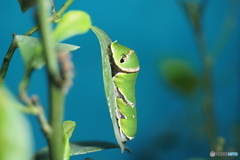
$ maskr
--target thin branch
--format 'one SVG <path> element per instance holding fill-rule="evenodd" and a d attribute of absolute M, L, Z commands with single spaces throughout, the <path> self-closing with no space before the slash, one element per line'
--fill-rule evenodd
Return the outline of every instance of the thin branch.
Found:
<path fill-rule="evenodd" d="M 214 62 L 216 62 L 219 57 L 221 54 L 223 50 L 226 46 L 227 43 L 235 28 L 236 28 L 237 22 L 239 18 L 238 11 L 239 13 L 239 0 L 230 0 L 229 2 L 230 4 L 227 10 L 226 16 L 224 20 L 223 24 L 219 33 L 216 39 L 212 49 L 211 52 L 212 53 Z"/>
<path fill-rule="evenodd" d="M 214 150 L 216 146 L 217 134 L 215 119 L 213 108 L 213 95 L 212 74 L 212 58 L 208 51 L 202 27 L 202 20 L 203 16 L 208 0 L 205 0 L 198 4 L 195 2 L 182 2 L 181 5 L 184 10 L 193 29 L 196 42 L 200 56 L 202 65 L 203 65 L 203 88 L 204 92 L 203 105 L 203 109 L 205 120 L 205 129 L 211 150 Z"/>
<path fill-rule="evenodd" d="M 51 136 L 52 130 L 51 126 L 50 126 L 44 113 L 43 107 L 40 104 L 38 100 L 37 96 L 33 96 L 32 98 L 27 97 L 29 101 L 30 99 L 31 101 L 31 103 L 28 102 L 30 101 L 25 102 L 24 100 L 22 101 L 26 103 L 30 103 L 28 105 L 20 108 L 19 109 L 24 112 L 30 114 L 37 116 L 39 122 L 42 130 L 46 138 L 49 138 L 47 137 Z"/>
<path fill-rule="evenodd" d="M 19 89 L 19 93 L 20 99 L 24 102 L 29 106 L 33 105 L 32 104 L 32 102 L 31 98 L 29 98 L 27 93 L 27 89 L 29 82 L 30 77 L 33 70 L 31 69 L 26 69 L 26 70 L 23 77 L 22 81 L 20 82 Z"/>
<path fill-rule="evenodd" d="M 203 105 L 203 109 L 205 120 L 205 129 L 210 146 L 211 150 L 214 150 L 216 145 L 217 135 L 217 131 L 216 126 L 215 117 L 213 109 L 213 102 L 214 96 L 213 98 L 212 72 L 212 58 L 210 54 L 209 56 L 208 48 L 207 50 L 205 38 L 203 33 L 201 29 L 199 32 L 195 32 L 195 38 L 198 49 L 202 59 L 203 69 L 203 88 L 204 92 Z"/>
<path fill-rule="evenodd" d="M 33 27 L 27 31 L 24 35 L 27 36 L 29 36 L 36 32 L 38 30 L 38 26 L 35 26 Z"/>
<path fill-rule="evenodd" d="M 19 87 L 19 92 L 20 98 L 23 102 L 27 104 L 27 107 L 25 107 L 19 108 L 23 111 L 30 114 L 36 115 L 39 121 L 41 127 L 46 138 L 50 135 L 52 130 L 51 129 L 50 125 L 49 125 L 44 113 L 43 107 L 40 104 L 37 96 L 34 96 L 30 98 L 27 93 L 27 88 L 29 84 L 29 82 L 30 76 L 33 70 L 31 69 L 26 69 L 26 71 L 22 80 Z"/>
<path fill-rule="evenodd" d="M 8 50 L 6 54 L 2 63 L 1 69 L 0 72 L 0 86 L 4 81 L 4 79 L 8 70 L 8 67 L 12 58 L 13 54 L 17 47 L 16 44 L 15 37 L 14 39 L 15 35 L 16 34 L 13 34 L 13 38 Z"/>
<path fill-rule="evenodd" d="M 60 11 L 56 12 L 57 13 L 53 16 L 56 17 L 53 19 L 58 19 L 60 16 L 61 18 L 61 16 L 69 7 L 74 1 L 75 0 L 67 0 L 59 10 Z"/>
<path fill-rule="evenodd" d="M 45 135 L 45 136 L 47 139 L 50 135 L 51 137 L 52 131 L 52 129 L 48 122 L 46 117 L 44 113 L 43 107 L 40 104 L 37 96 L 33 96 L 32 99 L 31 97 L 32 103 L 38 111 L 37 118 L 38 116 L 38 120 L 41 126 L 42 130 Z"/>

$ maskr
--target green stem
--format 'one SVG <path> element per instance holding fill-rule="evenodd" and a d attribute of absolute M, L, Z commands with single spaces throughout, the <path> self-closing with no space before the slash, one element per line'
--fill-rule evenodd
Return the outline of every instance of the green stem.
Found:
<path fill-rule="evenodd" d="M 230 0 L 229 5 L 226 12 L 227 13 L 220 31 L 216 39 L 212 49 L 211 52 L 213 56 L 213 63 L 217 61 L 223 50 L 226 46 L 235 28 L 236 28 L 239 17 L 238 12 L 239 14 L 239 0 Z"/>
<path fill-rule="evenodd" d="M 211 57 L 208 53 L 205 41 L 203 34 L 201 30 L 195 30 L 195 35 L 197 44 L 202 61 L 203 67 L 203 86 L 204 92 L 203 105 L 203 109 L 205 120 L 205 129 L 207 133 L 207 135 L 211 150 L 214 150 L 216 145 L 217 136 L 216 131 L 216 126 L 214 113 L 213 108 L 213 94 L 212 75 L 212 61 Z"/>
<path fill-rule="evenodd" d="M 202 30 L 202 18 L 204 10 L 208 1 L 209 0 L 204 0 L 206 1 L 201 1 L 200 3 L 194 2 L 188 1 L 190 2 L 181 2 L 179 1 L 181 5 L 184 9 L 188 17 L 194 31 L 196 42 L 199 52 L 201 60 L 203 67 L 203 89 L 204 93 L 203 102 L 203 109 L 205 121 L 205 129 L 210 147 L 213 151 L 214 147 L 215 149 L 217 137 L 216 130 L 216 126 L 214 114 L 213 109 L 213 95 L 212 74 L 212 58 L 209 54 L 204 36 L 204 34 Z"/>
<path fill-rule="evenodd" d="M 19 91 L 20 99 L 23 101 L 29 106 L 33 106 L 31 105 L 32 103 L 32 102 L 30 98 L 28 97 L 27 93 L 27 89 L 29 82 L 30 77 L 33 70 L 32 69 L 28 69 L 28 67 L 25 71 L 22 81 L 20 83 L 19 87 Z"/>
<path fill-rule="evenodd" d="M 4 81 L 4 79 L 6 75 L 8 68 L 9 65 L 12 58 L 13 54 L 16 49 L 17 48 L 15 38 L 14 40 L 15 35 L 13 33 L 13 39 L 6 54 L 2 63 L 2 65 L 0 71 L 0 86 Z"/>
<path fill-rule="evenodd" d="M 24 35 L 27 36 L 29 36 L 36 32 L 39 28 L 37 27 L 39 26 L 35 26 L 33 27 L 27 31 Z"/>
<path fill-rule="evenodd" d="M 57 20 L 64 12 L 65 12 L 74 1 L 75 0 L 67 0 L 59 10 L 60 11 L 56 12 L 55 16 Z"/>
<path fill-rule="evenodd" d="M 50 136 L 51 132 L 51 128 L 44 113 L 43 107 L 40 104 L 37 96 L 34 96 L 30 98 L 27 93 L 27 88 L 29 84 L 29 80 L 33 69 L 29 68 L 27 68 L 25 72 L 22 80 L 20 83 L 19 87 L 20 99 L 27 104 L 27 106 L 19 108 L 21 110 L 26 113 L 36 115 L 38 119 L 41 126 L 43 132 L 47 139 Z"/>
<path fill-rule="evenodd" d="M 15 39 L 15 34 L 13 34 L 13 39 L 10 45 L 6 54 L 2 63 L 2 65 L 0 71 L 0 86 L 4 81 L 5 77 L 8 70 L 8 67 L 12 58 L 13 55 L 17 47 L 17 45 Z M 31 35 L 38 30 L 38 26 L 36 26 L 27 31 L 24 35 L 29 36 Z"/>
<path fill-rule="evenodd" d="M 55 51 L 54 40 L 51 29 L 48 19 L 49 7 L 48 1 L 39 0 L 38 20 L 39 24 L 40 31 L 42 39 L 42 42 L 44 50 L 43 52 L 45 57 L 48 76 L 49 89 L 49 93 L 50 119 L 50 125 L 52 129 L 52 134 L 48 137 L 48 141 L 50 154 L 50 159 L 53 160 L 63 160 L 63 139 L 62 124 L 63 118 L 64 102 L 65 96 L 62 89 L 61 88 L 58 84 L 61 80 L 60 72 L 59 71 L 57 55 Z"/>
<path fill-rule="evenodd" d="M 64 107 L 64 103 L 65 97 L 62 91 L 57 87 L 53 81 L 51 81 L 50 84 L 50 125 L 52 129 L 52 133 L 48 140 L 48 142 L 50 150 L 50 156 L 51 160 L 62 160 L 64 151 L 63 150 L 63 137 L 62 126 Z"/>

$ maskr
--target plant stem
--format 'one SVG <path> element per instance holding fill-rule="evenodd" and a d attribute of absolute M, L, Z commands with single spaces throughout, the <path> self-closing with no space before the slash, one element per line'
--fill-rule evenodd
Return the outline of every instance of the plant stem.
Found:
<path fill-rule="evenodd" d="M 35 26 L 33 27 L 27 31 L 24 35 L 27 36 L 29 36 L 36 32 L 38 30 L 38 26 Z"/>
<path fill-rule="evenodd" d="M 228 8 L 227 9 L 225 18 L 220 31 L 218 35 L 212 48 L 211 52 L 213 56 L 213 63 L 217 61 L 219 57 L 222 53 L 223 49 L 226 47 L 227 43 L 229 40 L 235 28 L 236 28 L 239 17 L 238 12 L 239 14 L 239 0 L 230 0 L 229 3 L 230 3 Z"/>
<path fill-rule="evenodd" d="M 61 88 L 58 84 L 61 80 L 60 71 L 59 71 L 57 55 L 55 51 L 55 46 L 53 37 L 50 25 L 48 20 L 49 6 L 49 2 L 47 1 L 39 0 L 38 19 L 40 31 L 42 39 L 42 42 L 44 50 L 44 55 L 45 57 L 48 76 L 49 90 L 49 96 L 50 118 L 50 125 L 52 129 L 52 134 L 48 137 L 48 141 L 50 154 L 50 159 L 53 160 L 63 160 L 63 137 L 62 126 L 63 116 L 64 102 L 65 96 Z"/>
<path fill-rule="evenodd" d="M 35 95 L 36 96 L 32 96 L 31 101 L 32 102 L 28 108 L 30 111 L 34 111 L 36 110 L 35 114 L 37 117 L 40 124 L 42 130 L 46 138 L 48 138 L 52 133 L 52 129 L 48 122 L 46 117 L 44 113 L 43 107 L 40 104 L 37 96 Z"/>
<path fill-rule="evenodd" d="M 9 65 L 12 58 L 13 54 L 16 49 L 17 48 L 15 38 L 14 40 L 15 35 L 13 33 L 13 38 L 8 50 L 6 54 L 2 63 L 2 65 L 0 71 L 0 86 L 4 81 L 4 79 L 6 75 L 8 68 Z"/>
<path fill-rule="evenodd" d="M 23 111 L 30 114 L 36 115 L 38 119 L 45 136 L 48 137 L 51 133 L 51 129 L 50 125 L 49 125 L 46 117 L 45 116 L 43 108 L 40 104 L 38 100 L 37 96 L 34 96 L 30 98 L 27 93 L 27 89 L 29 82 L 30 76 L 33 70 L 31 69 L 26 69 L 24 76 L 21 82 L 20 81 L 19 90 L 19 95 L 21 100 L 27 104 L 27 106 L 23 108 L 21 108 L 22 110 Z"/>
<path fill-rule="evenodd" d="M 207 49 L 206 40 L 205 42 L 204 34 L 202 30 L 202 20 L 203 12 L 209 0 L 205 0 L 198 3 L 193 1 L 186 2 L 176 1 L 182 6 L 185 11 L 194 31 L 194 34 L 196 42 L 200 56 L 203 67 L 203 89 L 204 93 L 203 102 L 203 109 L 205 121 L 205 129 L 207 136 L 207 137 L 211 150 L 214 150 L 216 145 L 217 135 L 215 119 L 213 109 L 213 95 L 212 74 L 212 58 Z"/>
<path fill-rule="evenodd" d="M 32 102 L 31 98 L 29 97 L 28 97 L 27 93 L 27 89 L 29 82 L 30 77 L 33 70 L 31 69 L 26 68 L 22 81 L 20 82 L 19 89 L 19 93 L 20 99 L 24 102 L 29 106 L 31 106 Z"/>
<path fill-rule="evenodd" d="M 50 80 L 50 121 L 50 125 L 52 128 L 52 133 L 48 140 L 49 145 L 50 155 L 51 160 L 62 160 L 64 151 L 63 150 L 63 135 L 62 128 L 63 114 L 64 108 L 63 104 L 64 104 L 65 97 L 62 91 L 57 87 L 56 86 L 54 82 Z"/>
<path fill-rule="evenodd" d="M 60 11 L 56 12 L 55 17 L 56 15 L 56 19 L 58 19 L 69 7 L 74 1 L 75 0 L 66 0 L 66 1 L 63 5 L 59 10 Z"/>
<path fill-rule="evenodd" d="M 21 100 L 27 104 L 28 105 L 20 108 L 19 109 L 26 113 L 32 114 L 36 116 L 37 116 L 39 122 L 42 130 L 46 138 L 48 138 L 50 135 L 52 130 L 50 126 L 44 113 L 43 107 L 40 105 L 37 95 L 33 96 L 30 98 L 27 93 L 27 88 L 29 84 L 29 80 L 33 69 L 29 68 L 26 68 L 22 81 L 20 82 L 19 89 L 19 95 Z"/>
<path fill-rule="evenodd" d="M 216 130 L 216 126 L 214 113 L 213 108 L 213 94 L 212 75 L 212 59 L 210 55 L 208 53 L 204 37 L 202 30 L 201 29 L 199 30 L 195 30 L 195 34 L 197 46 L 198 46 L 199 52 L 201 56 L 203 67 L 203 88 L 204 92 L 203 103 L 203 109 L 205 120 L 205 128 L 207 135 L 208 140 L 210 145 L 210 149 L 213 150 L 215 149 L 217 137 Z"/>

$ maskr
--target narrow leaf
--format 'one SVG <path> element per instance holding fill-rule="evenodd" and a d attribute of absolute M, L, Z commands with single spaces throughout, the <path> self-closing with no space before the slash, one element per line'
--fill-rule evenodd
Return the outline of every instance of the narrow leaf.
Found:
<path fill-rule="evenodd" d="M 70 144 L 71 150 L 71 156 L 85 154 L 93 152 L 95 152 L 107 149 L 119 148 L 119 145 L 118 145 L 114 143 L 107 142 L 101 141 L 90 141 L 86 142 L 78 142 L 72 143 Z M 131 152 L 128 148 L 124 148 L 128 151 Z"/>
<path fill-rule="evenodd" d="M 82 142 L 78 142 L 70 143 L 70 149 L 71 147 L 70 156 L 72 156 L 84 154 L 90 153 L 92 152 L 96 152 L 104 150 L 109 149 L 119 148 L 119 145 L 113 143 L 101 141 L 86 141 Z M 37 152 L 32 158 L 32 160 L 49 160 L 49 152 L 47 147 L 45 147 Z M 128 148 L 125 148 L 130 154 L 131 152 Z"/>
<path fill-rule="evenodd" d="M 80 34 L 86 33 L 89 29 L 91 26 L 91 21 L 90 17 L 86 12 L 82 11 L 72 10 L 74 11 L 70 11 L 63 15 L 55 30 L 54 29 L 54 34 L 55 40 L 59 42 L 64 40 L 70 37 Z"/>
<path fill-rule="evenodd" d="M 70 149 L 69 140 L 72 135 L 73 132 L 76 126 L 76 123 L 73 121 L 65 121 L 63 124 L 63 135 L 64 141 L 63 139 L 64 143 L 64 152 L 63 154 L 64 160 L 68 160 L 70 156 L 70 151 L 71 153 Z"/>
<path fill-rule="evenodd" d="M 74 130 L 76 126 L 76 122 L 72 121 L 64 121 L 63 125 L 63 129 L 66 134 L 67 134 L 68 138 L 69 139 L 70 139 Z"/>
<path fill-rule="evenodd" d="M 38 69 L 44 66 L 45 65 L 45 61 L 43 56 L 42 51 L 41 39 L 35 38 L 33 37 L 20 35 L 16 35 L 15 38 L 16 41 L 19 48 L 21 52 L 22 57 L 25 64 L 26 68 L 37 69 Z M 56 52 L 59 53 L 66 52 L 70 52 L 80 48 L 81 47 L 73 45 L 61 43 L 56 43 Z"/>
<path fill-rule="evenodd" d="M 92 30 L 96 35 L 99 41 L 101 49 L 102 61 L 103 72 L 103 76 L 105 92 L 108 104 L 110 115 L 112 122 L 116 139 L 123 153 L 125 145 L 121 140 L 119 128 L 117 122 L 115 108 L 117 108 L 115 91 L 114 90 L 114 84 L 112 79 L 112 75 L 109 58 L 109 46 L 112 42 L 108 35 L 100 29 L 94 26 L 91 27 Z"/>
<path fill-rule="evenodd" d="M 37 4 L 37 0 L 18 0 L 19 3 L 21 8 L 21 11 L 24 12 L 27 10 L 31 7 L 36 5 Z"/>

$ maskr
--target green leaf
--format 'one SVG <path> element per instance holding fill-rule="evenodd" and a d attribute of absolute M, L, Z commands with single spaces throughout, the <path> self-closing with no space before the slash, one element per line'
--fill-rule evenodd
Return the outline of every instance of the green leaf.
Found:
<path fill-rule="evenodd" d="M 124 151 L 125 145 L 121 140 L 119 128 L 116 118 L 116 113 L 115 108 L 117 108 L 116 100 L 116 96 L 114 90 L 114 84 L 112 79 L 112 75 L 109 58 L 109 46 L 112 42 L 108 35 L 100 29 L 94 26 L 91 27 L 92 30 L 96 35 L 99 41 L 101 49 L 103 73 L 104 87 L 107 100 L 109 109 L 110 115 L 112 122 L 116 139 L 120 147 L 122 152 Z"/>
<path fill-rule="evenodd" d="M 186 60 L 176 59 L 166 59 L 160 63 L 160 65 L 164 80 L 172 87 L 183 93 L 187 94 L 191 94 L 196 90 L 199 83 L 199 79 L 196 73 L 192 68 L 193 68 Z"/>
<path fill-rule="evenodd" d="M 70 11 L 64 14 L 54 31 L 54 36 L 56 41 L 62 41 L 70 37 L 80 34 L 86 33 L 89 29 L 91 26 L 91 21 L 90 17 L 86 12 L 77 10 L 72 10 L 74 11 Z"/>
<path fill-rule="evenodd" d="M 76 122 L 72 121 L 64 121 L 63 125 L 63 129 L 66 134 L 68 137 L 68 139 L 70 139 L 74 130 L 76 126 Z"/>
<path fill-rule="evenodd" d="M 37 38 L 31 37 L 29 36 L 17 35 L 16 34 L 15 39 L 19 48 L 21 52 L 22 57 L 25 64 L 26 68 L 34 69 L 38 69 L 44 66 L 45 65 L 45 61 L 42 53 L 42 49 L 41 40 Z M 81 47 L 73 45 L 61 43 L 56 43 L 56 51 L 57 53 L 68 52 L 73 51 L 80 48 Z"/>
<path fill-rule="evenodd" d="M 101 151 L 107 149 L 119 148 L 119 145 L 118 145 L 114 143 L 107 142 L 101 141 L 90 141 L 86 142 L 78 142 L 72 143 L 70 144 L 71 150 L 71 156 L 85 154 L 93 152 Z M 128 148 L 124 148 L 129 152 L 131 152 Z"/>
<path fill-rule="evenodd" d="M 21 8 L 22 12 L 24 12 L 30 8 L 31 7 L 36 5 L 37 4 L 37 0 L 18 0 L 19 3 Z"/>
<path fill-rule="evenodd" d="M 32 149 L 32 137 L 29 124 L 26 118 L 18 109 L 18 107 L 22 107 L 22 106 L 11 94 L 7 89 L 7 88 L 2 85 L 0 87 L 0 160 L 25 160 L 30 158 Z"/>
<path fill-rule="evenodd" d="M 83 141 L 85 142 L 80 142 L 70 143 L 71 153 L 70 151 L 70 156 L 81 155 L 81 154 L 85 154 L 93 152 L 96 152 L 104 150 L 109 149 L 119 148 L 119 145 L 113 143 L 101 141 Z M 33 156 L 32 160 L 49 160 L 49 152 L 47 147 L 44 148 L 40 150 Z M 128 148 L 124 148 L 129 152 L 131 152 Z"/>
<path fill-rule="evenodd" d="M 69 140 L 71 137 L 74 130 L 76 126 L 76 123 L 73 121 L 65 121 L 63 124 L 63 128 L 64 144 L 64 156 L 63 154 L 64 160 L 68 160 L 70 156 L 70 149 Z"/>

